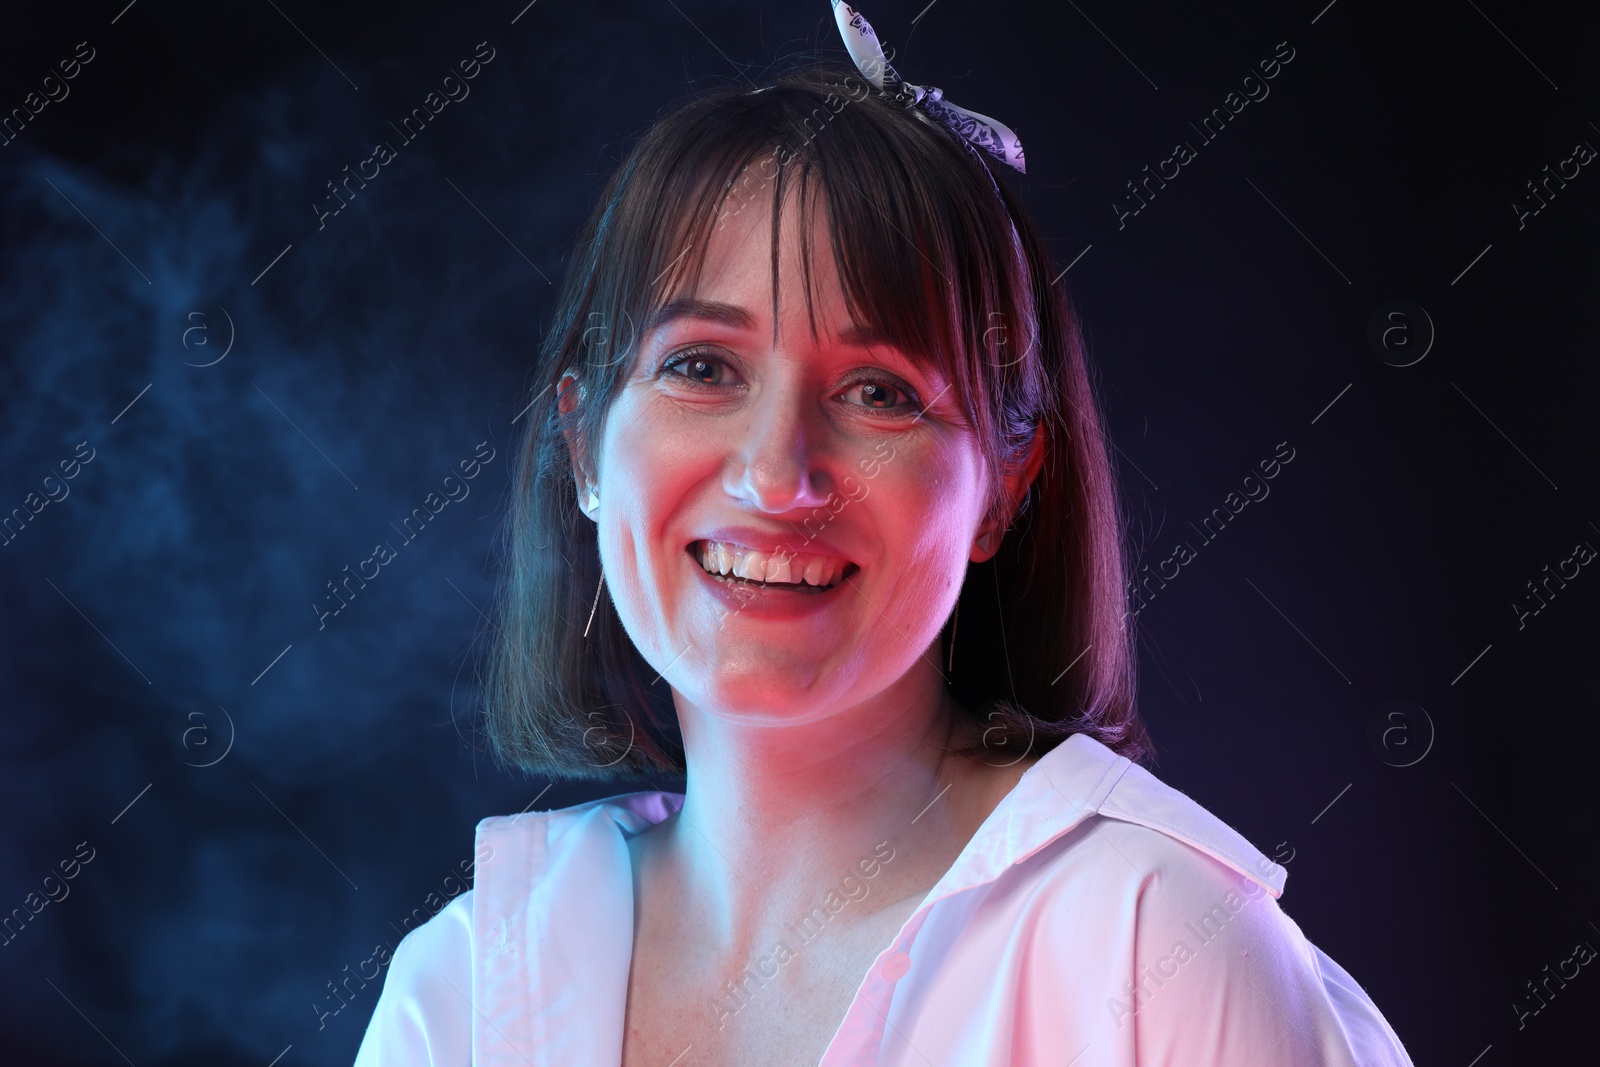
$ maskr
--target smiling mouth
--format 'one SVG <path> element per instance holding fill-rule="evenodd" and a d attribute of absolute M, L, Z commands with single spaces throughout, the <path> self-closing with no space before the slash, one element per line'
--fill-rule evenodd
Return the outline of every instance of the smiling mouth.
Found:
<path fill-rule="evenodd" d="M 705 572 L 725 583 L 772 588 L 785 588 L 800 592 L 819 593 L 832 589 L 859 571 L 859 567 L 852 562 L 829 556 L 783 551 L 763 552 L 729 542 L 697 541 L 688 545 L 687 552 Z"/>

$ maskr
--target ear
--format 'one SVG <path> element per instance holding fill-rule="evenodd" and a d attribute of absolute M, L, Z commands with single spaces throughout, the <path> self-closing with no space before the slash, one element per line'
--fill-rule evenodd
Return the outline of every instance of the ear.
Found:
<path fill-rule="evenodd" d="M 569 429 L 562 429 L 572 464 L 577 498 L 580 510 L 591 519 L 596 519 L 595 513 L 586 506 L 589 489 L 594 485 L 594 481 L 583 468 L 575 440 Z M 557 409 L 564 415 L 572 414 L 583 399 L 585 390 L 581 382 L 573 371 L 569 370 L 562 375 L 557 384 Z"/>
<path fill-rule="evenodd" d="M 1004 480 L 1004 495 L 1005 505 L 1003 518 L 988 520 L 980 527 L 969 558 L 974 562 L 985 562 L 997 554 L 1012 518 L 1042 467 L 1045 449 L 1045 428 L 1042 420 L 1035 430 L 1027 455 L 1021 468 L 1007 475 Z"/>

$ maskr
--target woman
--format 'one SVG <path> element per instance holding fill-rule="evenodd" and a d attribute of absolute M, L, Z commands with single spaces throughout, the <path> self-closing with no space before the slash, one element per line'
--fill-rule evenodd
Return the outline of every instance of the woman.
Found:
<path fill-rule="evenodd" d="M 1034 226 L 974 143 L 1021 169 L 1011 131 L 898 80 L 858 15 L 835 4 L 858 71 L 810 66 L 755 92 L 728 88 L 695 98 L 648 130 L 615 174 L 582 235 L 541 360 L 508 530 L 508 567 L 489 679 L 489 732 L 506 760 L 537 775 L 637 780 L 684 773 L 683 794 L 652 790 L 479 824 L 476 885 L 400 945 L 357 1064 L 963 1064 L 1409 1064 L 1400 1043 L 1365 993 L 1277 908 L 1286 873 L 1228 827 L 1137 765 L 1152 749 L 1136 712 L 1116 493 L 1075 321 Z"/>

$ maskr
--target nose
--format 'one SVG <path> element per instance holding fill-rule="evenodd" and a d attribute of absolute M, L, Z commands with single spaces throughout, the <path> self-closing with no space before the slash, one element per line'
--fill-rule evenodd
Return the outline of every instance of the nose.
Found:
<path fill-rule="evenodd" d="M 827 501 L 830 481 L 820 447 L 826 432 L 819 414 L 809 411 L 795 389 L 770 389 L 749 408 L 749 420 L 730 453 L 724 472 L 724 488 L 731 497 L 745 502 L 762 512 L 779 515 L 793 510 L 818 507 Z"/>

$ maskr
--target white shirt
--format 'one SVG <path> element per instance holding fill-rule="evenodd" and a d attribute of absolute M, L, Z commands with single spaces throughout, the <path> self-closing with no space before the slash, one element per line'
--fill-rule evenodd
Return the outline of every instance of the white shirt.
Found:
<path fill-rule="evenodd" d="M 1195 802 L 1086 735 L 1073 735 L 1033 764 L 998 805 L 868 971 L 818 1067 L 1387 1067 L 1412 1064 L 1400 1041 L 1360 985 L 1308 939 L 1278 905 L 1287 872 Z M 632 872 L 626 840 L 681 807 L 681 793 L 635 792 L 549 812 L 486 819 L 477 827 L 476 885 L 400 942 L 357 1058 L 355 1067 L 615 1067 L 620 1062 L 633 931 Z M 834 894 L 813 912 L 819 924 L 851 901 Z M 759 963 L 746 973 L 746 994 L 760 997 Z M 865 860 L 853 884 L 871 886 Z"/>

